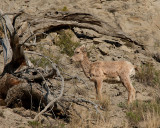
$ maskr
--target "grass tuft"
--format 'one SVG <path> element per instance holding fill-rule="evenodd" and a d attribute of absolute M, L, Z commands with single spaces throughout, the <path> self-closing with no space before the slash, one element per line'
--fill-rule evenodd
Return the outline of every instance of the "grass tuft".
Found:
<path fill-rule="evenodd" d="M 110 98 L 108 97 L 105 98 L 100 101 L 100 103 L 101 107 L 106 111 L 108 111 L 110 104 Z"/>

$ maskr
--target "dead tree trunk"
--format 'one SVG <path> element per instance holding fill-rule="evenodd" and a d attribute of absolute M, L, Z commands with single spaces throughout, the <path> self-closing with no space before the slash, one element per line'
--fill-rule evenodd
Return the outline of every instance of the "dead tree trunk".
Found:
<path fill-rule="evenodd" d="M 34 76 L 30 75 L 29 77 L 26 73 L 26 76 L 22 78 L 19 74 L 18 75 L 15 73 L 23 73 L 22 69 L 27 65 L 22 45 L 19 42 L 19 37 L 16 32 L 14 27 L 11 22 L 11 21 L 6 14 L 4 14 L 0 9 L 0 14 L 1 26 L 2 30 L 0 31 L 1 35 L 0 35 L 2 39 L 1 38 L 1 43 L 3 47 L 4 59 L 4 69 L 1 75 L 0 84 L 0 98 L 4 99 L 7 105 L 9 105 L 13 103 L 16 99 L 18 97 L 22 97 L 22 95 L 27 94 L 30 92 L 31 92 L 31 88 L 29 85 L 30 81 L 32 81 L 36 79 L 42 79 L 43 76 L 37 75 L 38 76 Z M 36 83 L 32 83 L 33 87 L 32 90 L 32 94 L 36 99 L 40 100 L 39 97 L 43 97 L 42 99 L 43 103 L 48 103 L 45 101 L 49 100 L 50 102 L 53 98 L 52 96 L 48 95 L 49 99 L 44 100 L 44 96 L 47 94 L 42 94 L 39 90 L 38 92 L 38 85 L 36 88 L 35 84 L 37 85 Z M 52 76 L 55 74 L 55 70 L 53 70 L 48 74 L 49 75 L 45 74 L 44 78 L 47 77 Z M 46 90 L 42 89 L 42 91 L 44 91 L 46 93 Z M 25 96 L 30 96 L 28 95 L 27 95 Z"/>
<path fill-rule="evenodd" d="M 6 74 L 4 73 L 9 73 L 9 74 L 14 72 L 20 67 L 26 65 L 25 57 L 22 46 L 19 43 L 19 38 L 13 26 L 11 21 L 8 17 L 8 16 L 3 13 L 1 9 L 0 12 L 0 16 L 1 22 L 3 29 L 2 28 L 3 33 L 4 33 L 2 38 L 4 39 L 1 42 L 3 47 L 4 59 L 4 69 L 2 75 Z M 9 34 L 9 39 L 8 37 Z"/>

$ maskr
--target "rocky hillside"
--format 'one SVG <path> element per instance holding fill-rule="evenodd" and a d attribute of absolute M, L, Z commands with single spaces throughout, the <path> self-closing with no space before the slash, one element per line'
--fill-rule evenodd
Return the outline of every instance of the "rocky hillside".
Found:
<path fill-rule="evenodd" d="M 77 27 L 71 28 L 60 28 L 56 30 L 49 29 L 43 36 L 42 34 L 37 36 L 37 40 L 32 40 L 26 43 L 31 44 L 35 43 L 35 45 L 25 45 L 25 50 L 27 50 L 39 52 L 51 58 L 59 67 L 64 74 L 64 77 L 67 73 L 71 76 L 78 76 L 83 82 L 71 80 L 65 81 L 66 90 L 69 90 L 69 94 L 77 96 L 80 95 L 102 106 L 100 110 L 100 115 L 90 111 L 83 106 L 71 104 L 73 107 L 70 121 L 65 121 L 62 119 L 54 119 L 49 117 L 49 119 L 45 116 L 43 116 L 41 122 L 34 122 L 28 121 L 35 115 L 35 112 L 27 110 L 23 108 L 16 108 L 12 109 L 4 107 L 0 107 L 0 127 L 6 128 L 13 127 L 62 127 L 60 128 L 67 127 L 96 127 L 121 128 L 125 127 L 156 128 L 160 127 L 160 70 L 159 72 L 160 64 L 160 17 L 160 1 L 156 0 L 78 0 L 17 0 L 2 0 L 0 6 L 1 9 L 5 12 L 18 12 L 22 10 L 26 13 L 17 20 L 17 26 L 27 22 L 28 26 L 25 32 L 19 37 L 22 41 L 27 30 L 33 32 L 37 26 L 29 23 L 30 18 L 25 18 L 29 15 L 40 17 L 47 11 L 46 15 L 52 14 L 52 12 L 73 13 L 83 13 L 90 14 L 103 24 L 103 29 L 96 31 L 90 29 Z M 71 63 L 70 59 L 73 54 L 73 50 L 78 46 L 84 44 L 86 45 L 89 57 L 92 62 L 99 60 L 104 61 L 126 60 L 129 61 L 139 68 L 136 72 L 136 76 L 131 80 L 136 91 L 136 100 L 133 104 L 128 106 L 127 103 L 128 93 L 125 87 L 120 83 L 107 81 L 103 82 L 103 87 L 102 91 L 104 99 L 102 103 L 96 100 L 95 93 L 94 83 L 89 80 L 84 74 L 78 63 Z M 3 57 L 1 52 L 0 55 L 0 70 L 3 71 Z M 35 62 L 32 57 L 28 55 L 28 56 L 34 64 Z M 56 81 L 53 78 L 52 82 L 56 85 Z M 13 18 L 11 14 L 9 18 Z"/>

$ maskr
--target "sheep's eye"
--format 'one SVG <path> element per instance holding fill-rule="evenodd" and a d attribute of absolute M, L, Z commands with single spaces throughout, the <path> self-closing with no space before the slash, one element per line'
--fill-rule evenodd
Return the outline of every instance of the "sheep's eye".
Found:
<path fill-rule="evenodd" d="M 77 54 L 79 54 L 79 52 L 74 52 Z"/>

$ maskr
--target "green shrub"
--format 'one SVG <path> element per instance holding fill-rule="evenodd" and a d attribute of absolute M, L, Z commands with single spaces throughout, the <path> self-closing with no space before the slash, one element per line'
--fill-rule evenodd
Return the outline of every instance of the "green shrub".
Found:
<path fill-rule="evenodd" d="M 63 11 L 68 11 L 68 9 L 65 5 L 62 10 Z"/>
<path fill-rule="evenodd" d="M 33 128 L 41 128 L 41 124 L 37 121 L 28 121 L 29 126 L 31 126 Z"/>
<path fill-rule="evenodd" d="M 81 44 L 78 42 L 71 41 L 73 40 L 71 39 L 73 35 L 70 33 L 68 33 L 63 30 L 59 32 L 59 36 L 58 40 L 55 41 L 55 44 L 61 48 L 61 53 L 64 53 L 68 55 L 69 56 L 73 56 L 75 48 L 76 48 Z"/>

